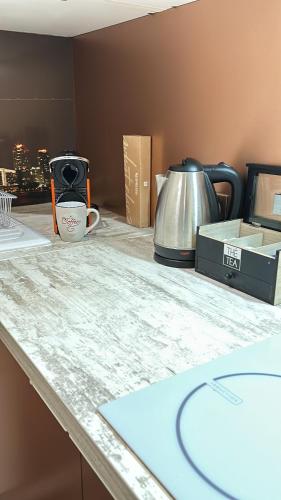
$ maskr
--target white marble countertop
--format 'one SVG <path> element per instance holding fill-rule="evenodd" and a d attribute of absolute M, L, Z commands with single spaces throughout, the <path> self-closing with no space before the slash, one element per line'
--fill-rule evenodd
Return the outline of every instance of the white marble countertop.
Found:
<path fill-rule="evenodd" d="M 134 229 L 108 213 L 104 213 L 102 226 L 91 236 L 80 243 L 72 244 L 62 243 L 57 235 L 52 237 L 54 245 L 48 248 L 17 251 L 0 255 L 0 337 L 27 374 L 31 382 L 79 449 L 116 499 L 168 499 L 169 495 L 95 411 L 101 404 L 239 348 L 280 333 L 281 307 L 274 307 L 201 276 L 194 272 L 163 267 L 153 262 L 152 229 Z M 51 234 L 50 206 L 22 208 L 15 217 L 46 234 Z"/>

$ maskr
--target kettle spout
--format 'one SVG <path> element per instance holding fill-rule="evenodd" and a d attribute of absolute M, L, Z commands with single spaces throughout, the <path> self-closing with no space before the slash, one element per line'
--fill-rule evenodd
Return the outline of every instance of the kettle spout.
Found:
<path fill-rule="evenodd" d="M 167 179 L 166 175 L 160 174 L 158 174 L 154 177 L 156 178 L 157 196 L 159 196 L 161 190 Z"/>

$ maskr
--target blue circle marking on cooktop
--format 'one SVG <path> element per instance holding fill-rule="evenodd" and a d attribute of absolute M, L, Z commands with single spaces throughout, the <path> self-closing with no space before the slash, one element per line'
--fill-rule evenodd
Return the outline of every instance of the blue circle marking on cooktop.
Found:
<path fill-rule="evenodd" d="M 177 440 L 180 448 L 185 458 L 197 474 L 211 487 L 223 496 L 231 500 L 238 500 L 238 498 L 234 496 L 230 493 L 217 484 L 205 474 L 195 462 L 183 441 L 182 433 L 181 429 L 182 419 L 183 413 L 189 403 L 195 394 L 196 394 L 202 389 L 208 386 L 207 381 L 195 387 L 192 391 L 191 390 L 182 402 L 178 410 L 176 420 L 176 430 Z M 235 373 L 227 374 L 213 378 L 213 381 L 217 382 L 224 379 L 229 379 L 235 377 L 252 376 L 281 378 L 281 374 L 268 373 L 260 372 L 243 372 L 239 373 Z"/>

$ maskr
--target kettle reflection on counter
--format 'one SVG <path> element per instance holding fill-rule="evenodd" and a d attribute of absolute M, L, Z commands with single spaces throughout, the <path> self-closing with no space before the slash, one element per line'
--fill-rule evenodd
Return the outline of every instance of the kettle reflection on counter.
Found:
<path fill-rule="evenodd" d="M 187 157 L 181 164 L 170 166 L 165 176 L 159 173 L 156 177 L 158 197 L 156 211 L 154 238 L 155 251 L 154 258 L 158 263 L 173 267 L 194 267 L 195 261 L 196 234 L 198 226 L 221 220 L 220 219 L 220 207 L 213 184 L 219 182 L 227 182 L 231 184 L 232 192 L 228 219 L 233 219 L 239 217 L 241 208 L 243 189 L 243 182 L 241 176 L 231 167 L 222 162 L 217 165 L 202 165 L 199 161 Z"/>

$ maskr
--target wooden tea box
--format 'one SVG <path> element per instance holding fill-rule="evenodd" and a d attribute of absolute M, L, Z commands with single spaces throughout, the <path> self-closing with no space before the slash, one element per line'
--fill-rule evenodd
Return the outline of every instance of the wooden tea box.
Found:
<path fill-rule="evenodd" d="M 267 302 L 276 305 L 281 303 L 281 167 L 259 164 L 248 164 L 248 177 L 245 200 L 244 219 L 232 220 L 205 225 L 198 228 L 196 244 L 196 257 L 195 270 L 200 273 Z"/>

